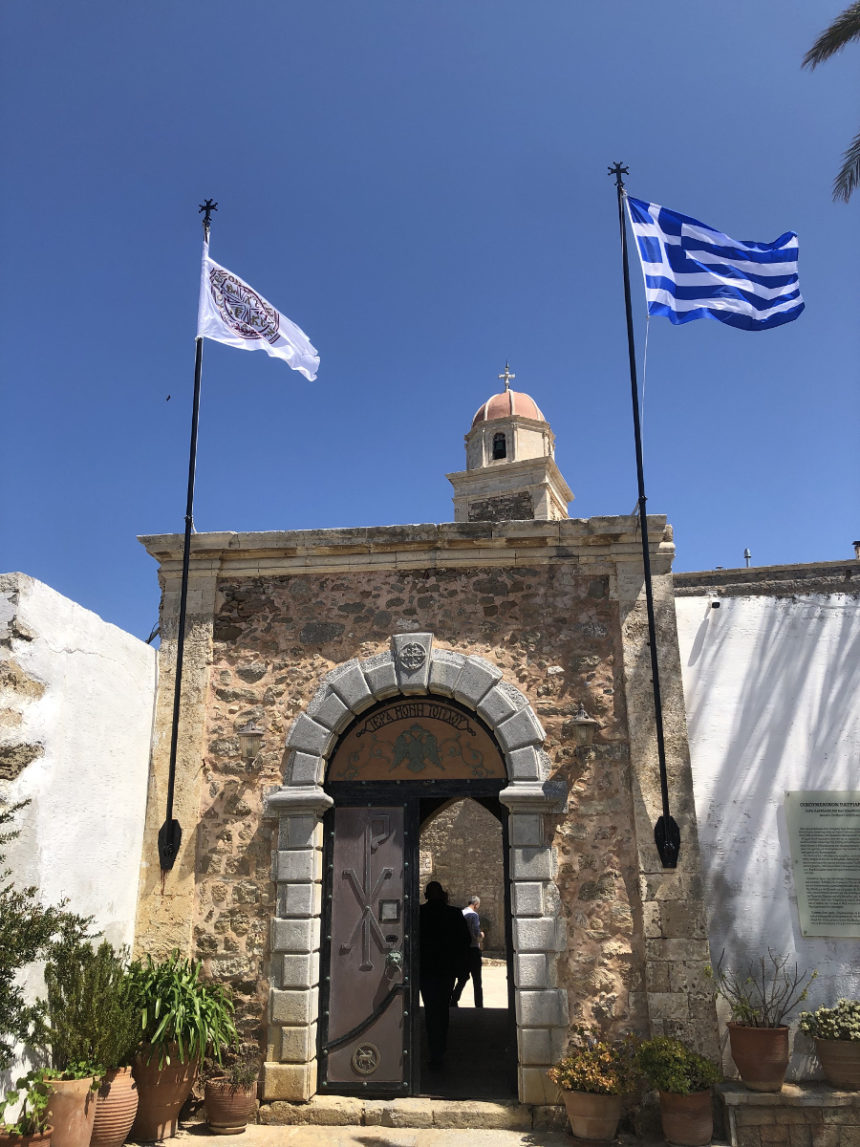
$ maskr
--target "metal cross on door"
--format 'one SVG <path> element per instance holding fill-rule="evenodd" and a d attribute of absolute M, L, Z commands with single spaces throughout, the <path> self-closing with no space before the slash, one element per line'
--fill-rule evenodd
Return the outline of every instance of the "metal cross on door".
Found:
<path fill-rule="evenodd" d="M 331 845 L 328 964 L 328 991 L 323 993 L 321 1083 L 334 1089 L 405 1093 L 408 1088 L 408 917 L 404 875 L 404 807 L 335 807 L 333 814 L 333 834 Z"/>

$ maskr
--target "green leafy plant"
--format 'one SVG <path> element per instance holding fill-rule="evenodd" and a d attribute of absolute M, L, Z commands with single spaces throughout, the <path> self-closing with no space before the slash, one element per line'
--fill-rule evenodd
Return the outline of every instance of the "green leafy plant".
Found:
<path fill-rule="evenodd" d="M 655 1037 L 640 1044 L 636 1055 L 638 1068 L 650 1086 L 657 1090 L 682 1095 L 706 1090 L 721 1080 L 723 1074 L 716 1063 L 691 1049 L 680 1040 L 668 1037 Z"/>
<path fill-rule="evenodd" d="M 799 1019 L 799 1027 L 808 1037 L 831 1040 L 860 1042 L 860 1001 L 840 997 L 833 1008 L 820 1007 L 813 1012 L 801 1012 Z"/>
<path fill-rule="evenodd" d="M 147 955 L 144 961 L 133 963 L 129 969 L 134 987 L 140 1034 L 143 1042 L 149 1045 L 147 1062 L 157 1053 L 160 1066 L 171 1062 L 171 1048 L 175 1046 L 180 1062 L 196 1059 L 202 1061 L 208 1050 L 220 1064 L 223 1050 L 234 1043 L 237 1037 L 234 1019 L 234 1004 L 223 985 L 202 981 L 200 963 L 184 958 L 175 949 L 166 960 L 157 962 Z"/>
<path fill-rule="evenodd" d="M 13 1065 L 15 1045 L 21 1043 L 30 1044 L 38 1040 L 44 1021 L 44 1004 L 28 1002 L 18 974 L 23 968 L 37 960 L 49 958 L 59 945 L 84 939 L 88 934 L 91 920 L 66 911 L 66 900 L 53 907 L 43 907 L 38 898 L 38 890 L 35 886 L 17 887 L 10 879 L 11 871 L 3 866 L 6 844 L 18 836 L 18 832 L 8 830 L 17 813 L 27 805 L 27 801 L 9 805 L 0 804 L 0 1070 L 8 1069 Z"/>
<path fill-rule="evenodd" d="M 714 981 L 716 993 L 730 1004 L 732 1021 L 746 1026 L 772 1028 L 782 1026 L 789 1015 L 807 997 L 809 985 L 818 976 L 816 971 L 800 971 L 796 963 L 791 968 L 788 957 L 778 955 L 769 948 L 767 955 L 749 961 L 742 971 L 722 970 L 722 957 L 715 970 L 708 967 L 707 972 Z"/>
<path fill-rule="evenodd" d="M 602 1035 L 596 1028 L 576 1027 L 565 1055 L 546 1072 L 549 1078 L 564 1090 L 600 1094 L 623 1094 L 635 1089 L 638 1081 L 638 1070 L 636 1060 L 637 1039 L 629 1033 L 620 1039 L 611 1040 Z"/>
<path fill-rule="evenodd" d="M 32 1071 L 17 1080 L 15 1088 L 7 1092 L 4 1099 L 0 1100 L 0 1130 L 6 1134 L 19 1136 L 40 1134 L 49 1128 L 47 1110 L 49 1095 L 43 1084 L 41 1072 Z M 21 1105 L 17 1116 L 6 1119 L 6 1115 L 10 1108 L 16 1108 Z"/>
<path fill-rule="evenodd" d="M 104 941 L 95 949 L 89 944 L 70 940 L 58 945 L 45 971 L 47 993 L 45 1043 L 52 1067 L 65 1072 L 74 1063 L 88 1064 L 95 1069 L 91 1074 L 101 1075 L 104 1070 L 129 1065 L 139 1041 L 139 1033 L 134 984 L 126 968 L 127 952 L 116 953 L 109 942 Z"/>

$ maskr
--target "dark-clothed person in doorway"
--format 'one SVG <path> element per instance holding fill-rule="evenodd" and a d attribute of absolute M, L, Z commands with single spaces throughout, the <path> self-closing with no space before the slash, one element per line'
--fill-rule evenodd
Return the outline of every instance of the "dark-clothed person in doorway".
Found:
<path fill-rule="evenodd" d="M 421 906 L 419 923 L 420 979 L 420 990 L 424 1008 L 430 1067 L 441 1067 L 447 1044 L 449 1017 L 449 1006 L 455 982 L 467 967 L 468 955 L 471 939 L 468 927 L 461 911 L 448 905 L 446 892 L 438 881 L 430 881 L 425 890 L 426 902 Z"/>

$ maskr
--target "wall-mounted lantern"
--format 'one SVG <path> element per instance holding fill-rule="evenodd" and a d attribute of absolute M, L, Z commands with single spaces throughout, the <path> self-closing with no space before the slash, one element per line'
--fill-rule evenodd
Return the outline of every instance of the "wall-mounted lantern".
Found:
<path fill-rule="evenodd" d="M 253 763 L 260 751 L 265 730 L 250 720 L 246 725 L 237 731 L 241 755 L 243 760 L 248 764 Z"/>
<path fill-rule="evenodd" d="M 578 747 L 590 745 L 599 726 L 599 722 L 589 716 L 581 703 L 572 720 L 574 741 Z"/>

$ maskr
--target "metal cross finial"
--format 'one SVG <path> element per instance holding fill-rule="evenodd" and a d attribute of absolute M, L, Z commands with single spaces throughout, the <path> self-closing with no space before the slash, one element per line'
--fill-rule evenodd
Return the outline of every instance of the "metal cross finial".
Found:
<path fill-rule="evenodd" d="M 497 376 L 500 380 L 504 380 L 505 384 L 505 390 L 510 391 L 510 381 L 515 379 L 516 375 L 509 370 L 509 364 L 506 360 L 505 371 Z"/>
<path fill-rule="evenodd" d="M 629 173 L 629 168 L 625 165 L 619 162 L 617 162 L 608 167 L 608 174 L 616 176 L 616 187 L 624 188 L 624 183 L 621 176 Z"/>
<path fill-rule="evenodd" d="M 211 213 L 217 210 L 218 205 L 213 199 L 208 199 L 202 204 L 198 206 L 198 213 L 204 213 L 204 218 L 203 222 L 205 235 L 208 239 L 210 229 Z"/>

